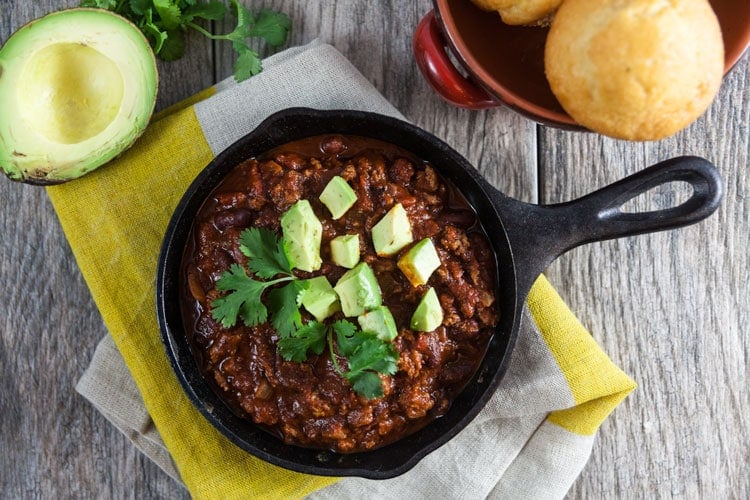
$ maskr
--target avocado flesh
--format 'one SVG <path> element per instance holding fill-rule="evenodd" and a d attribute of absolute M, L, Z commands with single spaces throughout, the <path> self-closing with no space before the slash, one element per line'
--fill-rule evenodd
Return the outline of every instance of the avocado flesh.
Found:
<path fill-rule="evenodd" d="M 374 225 L 371 232 L 373 244 L 376 252 L 379 256 L 386 257 L 394 255 L 400 250 L 409 244 L 413 242 L 413 238 L 410 221 L 407 213 L 401 203 L 397 203 Z"/>
<path fill-rule="evenodd" d="M 418 331 L 429 332 L 434 330 L 442 324 L 443 318 L 443 311 L 435 289 L 431 287 L 427 291 L 423 296 L 411 318 L 410 325 L 411 329 Z"/>
<path fill-rule="evenodd" d="M 431 239 L 425 238 L 417 243 L 399 258 L 397 265 L 413 286 L 425 285 L 434 271 L 440 267 L 441 263 L 440 258 Z"/>
<path fill-rule="evenodd" d="M 343 274 L 334 287 L 334 289 L 339 297 L 342 312 L 347 317 L 359 316 L 369 310 L 376 308 L 382 304 L 382 296 L 380 288 L 374 273 L 368 264 L 364 262 L 360 262 L 357 266 Z"/>
<path fill-rule="evenodd" d="M 385 305 L 381 305 L 371 310 L 366 312 L 358 317 L 358 322 L 362 331 L 375 334 L 378 338 L 384 341 L 391 341 L 395 339 L 398 334 L 398 330 L 393 316 L 389 308 Z"/>
<path fill-rule="evenodd" d="M 336 312 L 340 310 L 340 305 L 338 296 L 328 280 L 325 276 L 319 276 L 308 280 L 309 286 L 302 294 L 300 300 L 303 306 L 315 317 L 317 321 L 321 322 Z"/>
<path fill-rule="evenodd" d="M 335 237 L 330 242 L 331 257 L 334 264 L 351 269 L 360 261 L 359 234 L 349 234 Z"/>
<path fill-rule="evenodd" d="M 36 184 L 55 184 L 76 178 L 106 163 L 130 146 L 146 128 L 155 104 L 158 80 L 155 58 L 149 44 L 138 28 L 122 17 L 100 9 L 71 9 L 53 13 L 32 22 L 18 30 L 0 50 L 0 139 L 0 168 L 10 179 Z"/>
<path fill-rule="evenodd" d="M 280 221 L 282 228 L 284 249 L 290 263 L 297 269 L 310 272 L 320 269 L 322 262 L 320 255 L 320 248 L 322 236 L 322 224 L 315 214 L 308 200 L 303 199 L 298 201 L 283 214 Z"/>
<path fill-rule="evenodd" d="M 346 180 L 339 176 L 335 176 L 329 182 L 324 189 L 319 198 L 322 203 L 329 209 L 334 220 L 339 219 L 353 206 L 357 199 L 356 194 Z"/>

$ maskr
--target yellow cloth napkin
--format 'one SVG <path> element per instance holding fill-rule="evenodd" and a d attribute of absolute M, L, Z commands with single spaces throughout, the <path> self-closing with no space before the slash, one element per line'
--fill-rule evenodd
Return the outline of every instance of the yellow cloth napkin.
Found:
<path fill-rule="evenodd" d="M 269 481 L 273 480 L 274 493 L 281 497 L 297 496 L 329 484 L 332 480 L 288 472 L 253 458 L 221 436 L 197 411 L 186 398 L 172 371 L 161 343 L 155 312 L 155 272 L 159 248 L 170 217 L 187 185 L 212 158 L 191 106 L 153 123 L 136 145 L 117 160 L 96 172 L 74 182 L 47 189 L 77 261 L 110 333 L 137 383 L 147 408 L 169 450 L 188 489 L 197 497 L 225 498 L 243 492 L 240 496 L 259 497 L 269 492 Z"/>
<path fill-rule="evenodd" d="M 138 388 L 146 408 L 190 493 L 197 498 L 297 498 L 336 482 L 333 478 L 316 477 L 287 471 L 250 456 L 217 432 L 190 403 L 173 373 L 162 346 L 155 312 L 155 277 L 159 248 L 171 215 L 188 184 L 217 153 L 211 125 L 211 105 L 219 96 L 212 89 L 158 117 L 134 146 L 115 161 L 78 180 L 46 189 L 82 272 L 107 327 Z M 602 421 L 633 388 L 635 384 L 608 359 L 546 281 L 541 277 L 529 295 L 529 311 L 549 351 L 535 354 L 538 358 L 549 355 L 558 363 L 554 369 L 563 374 L 570 391 L 531 410 L 540 412 L 544 421 L 576 437 L 594 434 Z M 514 397 L 528 398 L 530 387 L 549 385 L 544 380 L 534 381 L 534 375 L 511 376 L 504 393 L 488 409 L 506 417 Z M 308 49 L 305 58 L 325 74 L 319 78 L 340 78 L 342 60 L 332 70 L 331 61 L 341 56 L 328 46 L 318 44 Z M 262 80 L 242 86 L 229 85 L 237 95 L 253 96 Z M 276 106 L 309 105 L 309 100 L 294 98 L 278 100 Z M 278 87 L 278 75 L 268 63 L 269 85 Z M 362 87 L 363 94 L 375 92 L 371 87 Z M 341 102 L 333 101 L 329 107 L 344 107 Z M 519 448 L 507 461 L 523 454 Z M 516 356 L 525 356 L 522 344 Z M 310 52 L 320 52 L 317 62 Z M 575 479 L 576 471 L 563 490 Z"/>

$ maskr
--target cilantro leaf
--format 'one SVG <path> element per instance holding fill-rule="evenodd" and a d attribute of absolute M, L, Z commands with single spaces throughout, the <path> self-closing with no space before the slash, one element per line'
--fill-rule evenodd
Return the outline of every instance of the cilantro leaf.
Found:
<path fill-rule="evenodd" d="M 153 13 L 151 8 L 147 8 L 144 12 L 140 28 L 149 40 L 154 50 L 155 54 L 159 55 L 168 37 L 168 33 L 153 22 Z"/>
<path fill-rule="evenodd" d="M 268 311 L 261 299 L 265 289 L 277 284 L 295 279 L 289 276 L 266 282 L 257 281 L 249 277 L 242 266 L 236 263 L 231 265 L 229 270 L 224 272 L 216 284 L 217 290 L 231 292 L 226 295 L 217 298 L 212 301 L 212 316 L 216 321 L 220 321 L 224 327 L 231 327 L 236 325 L 238 315 L 246 326 L 254 326 L 265 322 L 268 317 Z M 275 300 L 287 300 L 283 297 Z"/>
<path fill-rule="evenodd" d="M 285 254 L 281 240 L 274 232 L 264 228 L 251 227 L 242 231 L 240 235 L 240 251 L 249 258 L 248 269 L 261 278 L 268 279 L 280 274 L 287 275 L 291 275 L 292 271 L 291 266 Z"/>
<path fill-rule="evenodd" d="M 255 299 L 255 295 L 247 298 L 239 309 L 239 314 L 246 326 L 255 326 L 266 322 L 268 315 L 267 309 L 260 298 Z M 262 294 L 263 287 L 259 291 Z"/>
<path fill-rule="evenodd" d="M 82 7 L 95 8 L 99 8 L 109 10 L 114 10 L 117 5 L 117 0 L 83 0 L 80 5 Z"/>
<path fill-rule="evenodd" d="M 168 36 L 167 32 L 159 29 L 158 27 L 151 23 L 144 25 L 141 29 L 147 37 L 152 45 L 155 54 L 160 54 L 163 47 L 164 42 L 167 40 Z"/>
<path fill-rule="evenodd" d="M 183 14 L 183 20 L 187 21 L 191 21 L 196 18 L 208 20 L 221 20 L 226 16 L 227 8 L 223 3 L 217 0 L 213 0 L 207 3 L 195 4 L 193 1 Z"/>
<path fill-rule="evenodd" d="M 281 45 L 286 41 L 291 25 L 291 20 L 286 14 L 268 9 L 261 9 L 253 26 L 248 29 L 246 36 L 255 36 L 263 38 L 270 46 L 277 46 Z"/>
<path fill-rule="evenodd" d="M 302 319 L 299 307 L 299 299 L 301 292 L 309 286 L 308 281 L 294 280 L 285 286 L 280 288 L 275 288 L 268 292 L 268 305 L 271 310 L 271 322 L 281 338 L 290 337 L 302 326 Z"/>
<path fill-rule="evenodd" d="M 254 299 L 260 302 L 260 295 L 264 289 L 272 284 L 292 280 L 289 284 L 269 291 L 267 301 L 268 305 L 271 310 L 271 323 L 282 338 L 291 336 L 302 324 L 299 299 L 302 292 L 310 286 L 308 280 L 299 280 L 294 277 L 290 264 L 283 249 L 282 239 L 268 229 L 251 227 L 240 233 L 240 251 L 249 258 L 247 268 L 261 279 L 270 279 L 280 274 L 286 276 L 271 282 L 258 282 L 248 277 L 241 266 L 231 267 L 235 274 L 223 275 L 217 284 L 218 290 L 237 289 L 237 268 L 241 271 L 240 281 L 249 280 L 257 284 L 260 291 Z M 267 314 L 263 314 L 264 307 L 261 303 L 262 309 L 246 304 L 242 307 L 249 309 L 243 314 L 244 309 L 240 309 L 240 314 L 249 326 L 263 322 L 267 319 Z M 257 293 L 246 284 L 241 293 Z M 229 309 L 229 314 L 234 311 Z"/>
<path fill-rule="evenodd" d="M 184 55 L 185 43 L 183 33 L 176 29 L 171 29 L 166 32 L 166 37 L 163 39 L 161 48 L 158 53 L 161 58 L 166 61 L 173 61 L 179 59 Z"/>
<path fill-rule="evenodd" d="M 241 44 L 234 44 L 235 49 L 239 55 L 233 67 L 234 75 L 236 81 L 239 82 L 246 80 L 262 71 L 262 64 L 258 53 L 248 47 Z"/>
<path fill-rule="evenodd" d="M 381 378 L 374 372 L 363 372 L 353 376 L 347 374 L 346 377 L 350 382 L 355 392 L 369 399 L 372 399 L 382 397 L 384 393 Z"/>
<path fill-rule="evenodd" d="M 182 24 L 181 14 L 182 14 L 177 4 L 172 0 L 153 0 L 154 9 L 159 15 L 162 24 L 167 30 L 171 30 L 175 29 Z"/>
<path fill-rule="evenodd" d="M 241 40 L 249 36 L 249 29 L 255 22 L 255 18 L 251 11 L 243 5 L 238 0 L 231 0 L 231 3 L 235 10 L 237 17 L 237 26 L 233 32 L 227 35 L 228 38 L 232 40 Z"/>
<path fill-rule="evenodd" d="M 267 309 L 261 301 L 261 296 L 266 284 L 251 279 L 239 264 L 232 264 L 229 271 L 224 272 L 216 284 L 217 289 L 221 291 L 230 291 L 231 293 L 216 299 L 212 302 L 212 317 L 226 327 L 234 326 L 240 313 L 244 323 L 249 326 L 264 322 L 267 317 Z"/>
<path fill-rule="evenodd" d="M 398 359 L 398 353 L 392 343 L 381 340 L 376 336 L 369 333 L 359 332 L 352 338 L 356 340 L 357 346 L 352 354 L 348 355 L 349 369 L 347 374 L 347 378 L 352 377 L 369 370 L 391 375 L 396 372 L 396 363 Z"/>
<path fill-rule="evenodd" d="M 367 398 L 377 398 L 383 395 L 382 381 L 377 373 L 392 375 L 396 373 L 399 354 L 392 342 L 383 341 L 374 335 L 360 331 L 354 324 L 346 320 L 341 320 L 334 323 L 331 328 L 336 334 L 339 355 L 346 358 L 348 362 L 348 370 L 344 371 L 339 364 L 333 346 L 332 337 L 329 337 L 329 347 L 334 366 L 339 373 L 350 382 L 355 392 Z"/>
<path fill-rule="evenodd" d="M 291 27 L 291 21 L 286 14 L 275 12 L 269 9 L 263 9 L 256 15 L 237 0 L 229 0 L 237 15 L 237 25 L 233 31 L 225 35 L 214 34 L 194 21 L 200 20 L 209 21 L 221 21 L 226 17 L 228 9 L 225 3 L 220 0 L 201 1 L 197 0 L 80 0 L 81 7 L 99 8 L 115 12 L 130 20 L 146 35 L 156 55 L 165 60 L 175 60 L 183 56 L 185 47 L 183 33 L 188 29 L 192 29 L 212 40 L 223 40 L 231 42 L 238 56 L 234 66 L 234 75 L 237 82 L 242 81 L 260 72 L 262 68 L 260 56 L 248 43 L 246 39 L 252 37 L 263 38 L 270 46 L 277 46 L 284 43 Z"/>
<path fill-rule="evenodd" d="M 354 337 L 357 330 L 357 328 L 354 324 L 347 320 L 339 320 L 332 324 L 332 330 L 336 333 L 339 352 L 343 357 L 350 357 L 354 352 L 358 344 Z"/>
<path fill-rule="evenodd" d="M 288 361 L 302 362 L 306 360 L 308 355 L 308 350 L 318 355 L 322 353 L 325 347 L 325 342 L 327 331 L 326 325 L 316 321 L 312 321 L 301 327 L 291 336 L 280 339 L 278 344 L 280 353 L 283 358 Z"/>
<path fill-rule="evenodd" d="M 129 5 L 131 10 L 134 14 L 143 16 L 151 3 L 151 0 L 130 0 Z"/>
<path fill-rule="evenodd" d="M 358 344 L 353 353 L 348 357 L 349 369 L 343 376 L 352 384 L 354 391 L 369 399 L 381 397 L 383 393 L 382 382 L 378 374 L 394 375 L 397 369 L 398 353 L 391 342 L 386 342 L 368 333 L 360 332 L 354 338 Z"/>
<path fill-rule="evenodd" d="M 262 65 L 259 54 L 248 45 L 245 39 L 249 37 L 260 37 L 265 39 L 270 45 L 277 46 L 285 42 L 292 22 L 287 15 L 282 13 L 277 13 L 268 9 L 261 10 L 256 18 L 251 11 L 235 0 L 231 0 L 237 15 L 237 26 L 233 31 L 222 38 L 232 41 L 233 48 L 239 54 L 234 66 L 235 80 L 239 82 L 259 73 L 262 69 Z"/>
<path fill-rule="evenodd" d="M 217 290 L 232 292 L 213 301 L 213 317 L 226 327 L 233 326 L 239 315 L 247 326 L 253 326 L 267 321 L 269 307 L 271 323 L 281 337 L 289 337 L 303 325 L 300 310 L 300 294 L 309 287 L 309 281 L 297 279 L 283 249 L 283 240 L 270 230 L 263 228 L 249 228 L 240 233 L 240 251 L 249 258 L 247 268 L 259 278 L 266 279 L 283 276 L 271 281 L 257 281 L 249 276 L 240 264 L 233 264 L 216 283 Z M 261 299 L 265 289 L 283 282 L 290 282 L 282 287 L 272 288 L 268 294 L 267 301 L 268 309 Z"/>

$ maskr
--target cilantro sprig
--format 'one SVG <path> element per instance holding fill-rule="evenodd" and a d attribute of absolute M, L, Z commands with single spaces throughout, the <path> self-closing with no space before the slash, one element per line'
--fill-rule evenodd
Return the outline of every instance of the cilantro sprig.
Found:
<path fill-rule="evenodd" d="M 350 382 L 355 392 L 369 398 L 382 397 L 383 389 L 378 373 L 392 375 L 396 373 L 399 355 L 393 344 L 379 339 L 376 335 L 358 330 L 355 325 L 345 319 L 334 323 L 332 327 L 336 334 L 339 355 L 347 359 L 348 365 L 348 370 L 344 370 L 339 363 L 333 345 L 332 335 L 329 339 L 329 348 L 334 366 L 338 372 Z"/>
<path fill-rule="evenodd" d="M 359 330 L 353 323 L 347 320 L 340 320 L 328 325 L 313 320 L 288 337 L 279 340 L 279 351 L 282 357 L 288 361 L 302 362 L 306 360 L 310 352 L 321 355 L 327 343 L 334 369 L 349 382 L 356 393 L 369 399 L 381 397 L 383 393 L 382 382 L 378 374 L 393 375 L 397 371 L 398 352 L 392 343 L 379 339 L 376 335 Z M 341 364 L 346 360 L 346 367 Z"/>
<path fill-rule="evenodd" d="M 284 250 L 281 240 L 273 231 L 263 228 L 250 227 L 241 232 L 239 240 L 241 252 L 249 258 L 248 269 L 261 278 L 270 279 L 280 274 L 285 276 L 294 277 L 292 266 Z"/>
<path fill-rule="evenodd" d="M 219 0 L 81 0 L 81 6 L 105 9 L 119 14 L 133 22 L 147 37 L 156 55 L 167 61 L 179 59 L 184 55 L 185 45 L 185 33 L 189 30 L 194 30 L 213 40 L 223 40 L 231 43 L 233 48 L 238 53 L 234 68 L 234 77 L 239 82 L 259 73 L 262 69 L 260 56 L 250 45 L 249 38 L 263 38 L 269 46 L 279 46 L 285 43 L 291 26 L 291 20 L 286 14 L 267 9 L 261 9 L 255 14 L 236 0 L 229 0 L 236 13 L 237 24 L 234 30 L 225 34 L 214 34 L 198 23 L 209 21 L 220 21 L 226 17 L 228 10 L 226 4 Z"/>
<path fill-rule="evenodd" d="M 229 271 L 224 272 L 216 284 L 217 290 L 229 293 L 212 301 L 212 317 L 226 327 L 233 327 L 240 317 L 246 326 L 254 326 L 267 322 L 269 316 L 268 309 L 262 299 L 264 292 L 270 288 L 285 282 L 290 282 L 282 287 L 271 288 L 268 293 L 268 304 L 271 308 L 271 323 L 282 336 L 289 335 L 302 325 L 298 299 L 300 294 L 308 285 L 307 280 L 300 280 L 292 273 L 292 266 L 284 252 L 281 240 L 270 230 L 263 228 L 248 228 L 240 234 L 240 251 L 249 258 L 247 267 L 256 277 L 264 279 L 277 278 L 269 281 L 260 281 L 251 277 L 240 264 L 231 264 Z"/>
<path fill-rule="evenodd" d="M 327 345 L 335 370 L 352 385 L 353 391 L 367 398 L 381 397 L 384 391 L 379 374 L 392 375 L 396 372 L 399 354 L 392 342 L 382 340 L 373 334 L 359 330 L 356 325 L 347 320 L 339 320 L 328 325 L 314 320 L 303 325 L 300 300 L 303 293 L 309 286 L 309 280 L 299 279 L 293 273 L 293 267 L 284 250 L 283 240 L 270 230 L 262 228 L 248 228 L 239 235 L 240 251 L 248 257 L 247 269 L 252 276 L 239 264 L 232 264 L 216 283 L 217 291 L 228 292 L 212 301 L 212 317 L 226 328 L 235 326 L 239 319 L 247 326 L 256 326 L 269 321 L 279 335 L 278 348 L 283 360 L 303 363 L 312 354 L 321 356 Z"/>
<path fill-rule="evenodd" d="M 310 352 L 319 355 L 324 351 L 328 334 L 328 326 L 317 321 L 311 321 L 300 328 L 291 335 L 280 339 L 278 344 L 279 348 L 279 352 L 286 361 L 303 362 L 308 358 Z"/>
<path fill-rule="evenodd" d="M 213 301 L 212 317 L 226 327 L 234 326 L 237 322 L 238 316 L 242 318 L 244 325 L 253 326 L 266 322 L 268 317 L 268 310 L 261 300 L 263 292 L 269 287 L 293 279 L 288 277 L 280 278 L 276 280 L 265 282 L 256 281 L 248 276 L 243 267 L 238 264 L 232 264 L 229 271 L 225 272 L 217 282 L 217 290 L 230 292 L 230 293 Z"/>

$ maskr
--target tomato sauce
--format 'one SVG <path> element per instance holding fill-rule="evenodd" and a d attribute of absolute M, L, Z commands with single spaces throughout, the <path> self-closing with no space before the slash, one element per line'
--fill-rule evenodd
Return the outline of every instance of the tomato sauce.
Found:
<path fill-rule="evenodd" d="M 237 165 L 207 199 L 197 215 L 183 258 L 181 278 L 181 304 L 189 341 L 201 370 L 227 404 L 238 414 L 249 419 L 290 444 L 345 453 L 370 450 L 397 440 L 443 415 L 477 369 L 498 320 L 495 292 L 496 261 L 471 205 L 431 165 L 390 144 L 367 138 L 348 136 L 320 136 L 293 142 Z M 216 290 L 216 282 L 233 263 L 246 264 L 248 259 L 239 251 L 239 234 L 247 227 L 265 227 L 281 235 L 280 216 L 299 199 L 308 199 L 322 224 L 321 269 L 312 273 L 294 271 L 302 279 L 324 274 L 333 285 L 346 270 L 331 263 L 329 241 L 338 235 L 360 233 L 360 258 L 371 266 L 382 290 L 383 303 L 391 309 L 399 332 L 394 344 L 399 354 L 398 371 L 394 376 L 382 376 L 384 395 L 373 400 L 359 396 L 336 370 L 327 350 L 302 362 L 285 361 L 277 351 L 278 334 L 268 323 L 249 328 L 241 323 L 226 329 L 211 317 L 211 302 L 223 293 Z M 415 242 L 428 237 L 432 239 L 442 263 L 425 286 L 412 286 L 396 265 L 399 254 L 386 259 L 375 254 L 370 235 L 371 229 L 395 203 L 401 203 L 408 213 Z M 333 175 L 343 176 L 357 193 L 357 202 L 342 218 L 335 220 L 317 198 Z M 444 314 L 443 324 L 430 333 L 410 330 L 410 318 L 423 294 L 431 286 L 436 289 Z M 303 322 L 314 319 L 302 309 Z M 339 312 L 329 320 L 342 319 Z"/>

